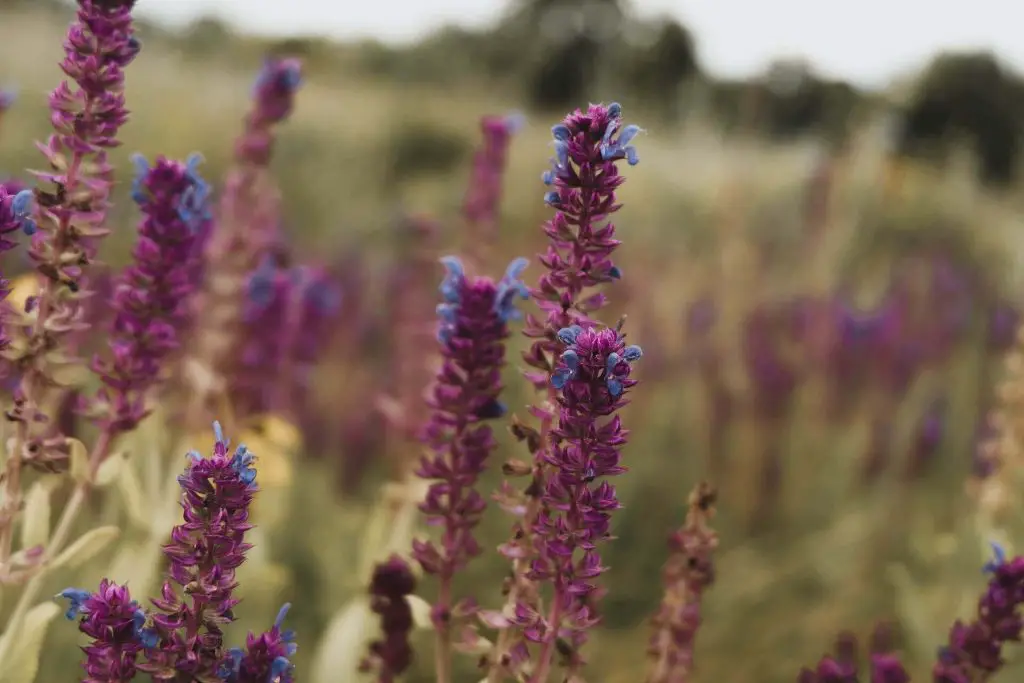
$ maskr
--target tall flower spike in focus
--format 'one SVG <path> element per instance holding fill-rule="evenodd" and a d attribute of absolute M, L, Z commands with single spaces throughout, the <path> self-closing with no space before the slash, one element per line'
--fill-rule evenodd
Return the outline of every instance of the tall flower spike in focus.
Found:
<path fill-rule="evenodd" d="M 557 642 L 571 681 L 584 664 L 580 650 L 587 638 L 587 631 L 599 622 L 595 607 L 600 592 L 594 581 L 606 568 L 602 564 L 597 544 L 609 538 L 611 514 L 620 507 L 614 486 L 601 478 L 623 474 L 627 469 L 620 464 L 621 450 L 629 436 L 616 412 L 626 404 L 625 395 L 638 382 L 630 377 L 632 364 L 643 355 L 639 346 L 627 346 L 619 329 L 573 326 L 560 331 L 557 338 L 565 347 L 551 382 L 560 390 L 558 423 L 551 435 L 550 449 L 542 456 L 552 472 L 544 483 L 542 510 L 534 522 L 533 532 L 540 549 L 529 571 L 530 580 L 551 582 L 555 591 L 547 615 L 537 614 L 532 605 L 522 604 L 517 607 L 517 617 L 524 626 L 527 639 L 543 644 L 531 682 L 546 682 Z"/>
<path fill-rule="evenodd" d="M 43 185 L 33 191 L 25 190 L 17 196 L 14 207 L 25 232 L 33 235 L 29 253 L 44 281 L 34 305 L 34 320 L 22 353 L 14 360 L 21 376 L 14 406 L 7 415 L 16 425 L 3 475 L 4 485 L 0 529 L 0 570 L 7 564 L 11 550 L 11 526 L 20 506 L 21 469 L 24 453 L 33 452 L 32 464 L 51 469 L 65 457 L 44 437 L 46 417 L 41 413 L 46 388 L 54 383 L 53 367 L 69 360 L 58 355 L 63 339 L 80 327 L 79 300 L 83 268 L 94 260 L 99 239 L 109 232 L 105 227 L 113 178 L 107 152 L 118 145 L 117 133 L 128 117 L 124 97 L 124 70 L 137 54 L 141 46 L 134 36 L 130 4 L 95 0 L 78 0 L 76 19 L 70 26 L 65 41 L 61 70 L 68 76 L 48 97 L 54 133 L 39 147 L 52 170 L 36 174 Z"/>
<path fill-rule="evenodd" d="M 528 289 L 519 279 L 529 262 L 520 258 L 512 262 L 499 283 L 485 277 L 467 277 L 461 262 L 453 256 L 442 259 L 447 272 L 440 289 L 444 301 L 437 308 L 440 322 L 437 335 L 443 358 L 429 401 L 432 414 L 420 437 L 430 450 L 421 461 L 417 475 L 433 481 L 420 508 L 431 524 L 443 528 L 440 543 L 414 541 L 413 556 L 428 574 L 439 576 L 439 593 L 432 614 L 438 640 L 437 683 L 451 683 L 452 631 L 463 631 L 455 616 L 469 616 L 469 608 L 457 609 L 452 594 L 454 576 L 482 551 L 473 535 L 487 504 L 475 487 L 496 444 L 491 427 L 483 423 L 506 413 L 499 399 L 502 389 L 501 372 L 505 359 L 505 340 L 509 335 L 508 322 L 521 317 L 514 300 L 528 297 Z"/>
<path fill-rule="evenodd" d="M 236 573 L 251 545 L 245 542 L 245 534 L 250 529 L 249 512 L 257 487 L 255 483 L 254 455 L 242 444 L 232 452 L 219 424 L 214 423 L 216 442 L 210 459 L 191 451 L 185 472 L 178 478 L 183 494 L 183 522 L 172 530 L 170 543 L 163 548 L 171 565 L 160 598 L 152 601 L 158 612 L 151 617 L 160 641 L 157 647 L 146 651 L 146 661 L 139 664 L 139 670 L 152 674 L 158 680 L 215 680 L 225 661 L 222 627 L 234 620 Z M 173 584 L 180 586 L 180 596 Z"/>
<path fill-rule="evenodd" d="M 652 662 L 646 683 L 688 683 L 692 678 L 694 645 L 701 622 L 701 603 L 704 593 L 714 581 L 713 554 L 718 545 L 718 536 L 708 525 L 715 512 L 716 492 L 703 482 L 690 493 L 689 508 L 683 527 L 672 534 L 669 541 L 671 554 L 662 572 L 664 591 L 662 602 L 652 620 L 653 631 L 648 652 Z"/>
<path fill-rule="evenodd" d="M 155 647 L 157 643 L 156 632 L 147 625 L 148 618 L 141 606 L 133 599 L 127 587 L 102 579 L 98 590 L 94 593 L 77 589 L 65 589 L 58 596 L 69 601 L 70 605 L 65 616 L 70 620 L 80 616 L 79 630 L 91 639 L 91 643 L 83 648 L 86 658 L 83 664 L 87 676 L 85 680 L 89 683 L 125 683 L 133 679 L 137 672 L 137 658 L 144 649 Z"/>
<path fill-rule="evenodd" d="M 558 331 L 575 324 L 587 326 L 593 323 L 588 315 L 603 306 L 605 299 L 602 293 L 587 294 L 588 289 L 620 279 L 621 272 L 611 258 L 620 243 L 615 238 L 615 226 L 607 219 L 622 206 L 616 201 L 616 189 L 626 180 L 618 172 L 617 162 L 624 159 L 632 166 L 640 161 L 631 142 L 640 131 L 636 125 L 621 126 L 621 105 L 614 103 L 608 106 L 591 105 L 585 114 L 578 110 L 552 129 L 555 151 L 552 168 L 543 174 L 543 182 L 552 189 L 545 194 L 545 202 L 556 210 L 555 216 L 545 224 L 544 231 L 551 242 L 541 260 L 547 271 L 531 294 L 545 316 L 543 321 L 527 315 L 526 335 L 539 339 L 527 356 L 527 362 L 545 373 L 533 379 L 539 389 L 546 385 L 553 360 L 560 351 L 556 337 Z"/>
<path fill-rule="evenodd" d="M 191 279 L 195 241 L 209 222 L 209 187 L 196 171 L 201 158 L 195 154 L 185 164 L 159 157 L 151 168 L 142 157 L 136 157 L 137 173 L 132 194 L 143 215 L 132 265 L 121 275 L 113 296 L 114 317 L 109 344 L 111 350 L 110 359 L 95 358 L 92 366 L 104 384 L 93 412 L 107 433 L 114 434 L 133 429 L 147 413 L 146 400 L 148 390 L 159 381 L 164 361 L 178 348 L 180 335 L 189 322 L 196 283 Z"/>
<path fill-rule="evenodd" d="M 619 173 L 618 163 L 623 160 L 634 166 L 639 160 L 632 142 L 641 129 L 633 125 L 623 126 L 620 104 L 592 105 L 585 112 L 578 109 L 552 128 L 555 152 L 551 167 L 541 178 L 550 189 L 544 196 L 545 202 L 555 210 L 555 215 L 542 228 L 549 239 L 547 249 L 539 258 L 546 270 L 531 293 L 543 315 L 527 314 L 523 334 L 534 340 L 523 359 L 531 369 L 525 376 L 547 399 L 529 409 L 541 421 L 537 429 L 514 419 L 511 432 L 528 446 L 534 461 L 532 467 L 519 462 L 506 463 L 506 472 L 531 478 L 524 492 L 507 482 L 497 496 L 503 508 L 517 516 L 511 539 L 499 549 L 513 564 L 504 611 L 486 621 L 502 630 L 489 662 L 488 683 L 497 683 L 505 677 L 521 677 L 526 649 L 523 630 L 503 616 L 514 608 L 536 608 L 537 585 L 527 575 L 538 544 L 531 534 L 544 505 L 539 494 L 548 476 L 551 431 L 556 418 L 556 368 L 563 346 L 558 337 L 560 331 L 572 326 L 591 327 L 597 324 L 590 316 L 605 304 L 605 294 L 593 289 L 621 278 L 621 272 L 611 259 L 619 243 L 609 217 L 621 207 L 615 193 L 625 180 Z"/>
<path fill-rule="evenodd" d="M 280 191 L 268 168 L 275 137 L 275 130 L 291 113 L 302 78 L 301 62 L 288 58 L 269 58 L 264 64 L 254 84 L 251 108 L 245 118 L 244 131 L 236 142 L 234 164 L 227 177 L 216 212 L 216 223 L 205 248 L 205 282 L 198 306 L 199 316 L 195 355 L 190 358 L 189 377 L 193 397 L 188 423 L 194 430 L 227 388 L 226 384 L 237 370 L 237 347 L 242 342 L 247 281 L 278 236 L 280 224 Z"/>

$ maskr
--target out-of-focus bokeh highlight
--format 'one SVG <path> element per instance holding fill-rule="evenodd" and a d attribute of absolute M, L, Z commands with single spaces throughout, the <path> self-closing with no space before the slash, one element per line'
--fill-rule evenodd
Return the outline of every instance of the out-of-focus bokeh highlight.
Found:
<path fill-rule="evenodd" d="M 174 30 L 142 24 L 143 51 L 128 73 L 129 121 L 115 163 L 127 170 L 129 153 L 205 156 L 204 177 L 223 178 L 258 68 L 267 53 L 301 57 L 306 79 L 291 120 L 281 128 L 272 166 L 282 192 L 289 258 L 321 261 L 339 284 L 336 316 L 317 334 L 330 341 L 306 397 L 288 413 L 246 421 L 245 442 L 261 457 L 256 546 L 240 577 L 245 606 L 232 636 L 263 629 L 285 599 L 302 645 L 295 659 L 300 680 L 325 683 L 323 645 L 347 627 L 337 612 L 367 588 L 362 542 L 407 441 L 396 435 L 394 412 L 409 384 L 401 292 L 422 291 L 424 318 L 431 318 L 441 271 L 434 257 L 468 251 L 462 203 L 484 115 L 521 111 L 525 122 L 511 142 L 497 246 L 482 257 L 495 275 L 511 257 L 543 249 L 542 173 L 551 155 L 549 128 L 566 112 L 589 101 L 619 101 L 646 133 L 636 141 L 644 162 L 628 171 L 618 218 L 624 279 L 608 289 L 614 317 L 627 313 L 630 334 L 646 351 L 626 421 L 633 435 L 624 460 L 631 471 L 618 482 L 624 504 L 609 551 L 604 629 L 591 649 L 596 683 L 636 683 L 670 530 L 682 523 L 688 490 L 702 478 L 718 487 L 720 550 L 697 649 L 698 682 L 782 683 L 819 657 L 843 628 L 865 635 L 882 620 L 918 675 L 924 677 L 950 622 L 969 613 L 982 586 L 983 549 L 993 536 L 1013 546 L 1022 529 L 1013 516 L 986 516 L 981 482 L 993 472 L 983 450 L 1006 354 L 1015 346 L 1021 308 L 1021 143 L 1024 132 L 1024 79 L 991 53 L 947 53 L 890 89 L 870 92 L 817 74 L 812 63 L 780 60 L 755 79 L 725 82 L 705 74 L 696 51 L 701 39 L 675 20 L 639 20 L 625 3 L 523 0 L 487 29 L 447 28 L 411 45 L 247 37 L 210 18 Z M 0 113 L 0 178 L 20 178 L 41 162 L 33 142 L 46 137 L 48 122 L 45 93 L 55 85 L 68 8 L 41 0 L 0 2 L 0 85 L 18 86 L 18 103 Z M 190 448 L 205 449 L 212 436 L 165 433 L 156 420 L 132 440 L 137 489 L 91 500 L 91 521 L 123 525 L 119 544 L 63 583 L 93 585 L 102 575 L 129 582 L 135 595 L 152 590 L 160 570 L 159 544 L 178 510 L 155 509 L 150 486 Z M 75 628 L 53 626 L 38 681 L 73 681 L 79 661 Z M 105 255 L 110 264 L 123 264 L 133 244 L 135 214 L 122 181 Z M 497 601 L 505 562 L 492 552 L 465 579 L 480 599 Z M 513 413 L 532 399 L 512 362 L 506 378 Z M 495 510 L 480 533 L 494 547 L 508 536 L 508 519 Z M 431 670 L 425 656 L 407 681 L 429 683 Z M 502 433 L 501 457 L 525 456 L 511 437 Z M 476 680 L 468 658 L 458 680 Z"/>

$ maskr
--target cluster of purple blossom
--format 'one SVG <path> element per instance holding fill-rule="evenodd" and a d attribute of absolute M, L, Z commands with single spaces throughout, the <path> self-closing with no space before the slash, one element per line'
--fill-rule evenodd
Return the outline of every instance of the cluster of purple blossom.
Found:
<path fill-rule="evenodd" d="M 272 126 L 287 117 L 302 74 L 293 60 L 269 59 L 256 83 L 254 107 L 238 145 L 236 167 L 218 206 L 214 205 L 209 184 L 200 176 L 198 154 L 182 162 L 160 157 L 151 163 L 138 156 L 130 194 L 142 215 L 131 263 L 112 280 L 109 317 L 92 304 L 104 279 L 95 259 L 101 240 L 107 235 L 114 172 L 107 158 L 128 115 L 124 91 L 125 71 L 142 48 L 134 33 L 130 1 L 81 0 L 67 36 L 62 70 L 68 77 L 49 96 L 54 134 L 38 146 L 50 165 L 34 189 L 12 180 L 0 184 L 0 252 L 17 249 L 19 232 L 28 237 L 27 254 L 34 267 L 32 292 L 20 308 L 4 305 L 1 343 L 12 405 L 5 415 L 15 428 L 0 480 L 0 575 L 5 583 L 25 583 L 4 630 L 0 658 L 12 653 L 20 626 L 46 575 L 47 563 L 64 550 L 75 520 L 117 438 L 137 428 L 167 391 L 195 392 L 175 369 L 189 367 L 188 349 L 201 334 L 212 277 L 236 265 L 219 258 L 238 205 L 252 206 L 245 195 L 261 192 L 273 139 Z M 59 594 L 70 602 L 67 614 L 91 640 L 85 650 L 85 681 L 129 681 L 142 671 L 157 681 L 292 681 L 294 634 L 282 628 L 286 605 L 270 629 L 231 649 L 224 643 L 223 628 L 235 619 L 237 572 L 251 546 L 245 539 L 255 487 L 255 456 L 243 445 L 232 451 L 217 422 L 212 457 L 191 453 L 181 483 L 183 519 L 163 549 L 170 566 L 160 595 L 146 608 L 130 595 L 128 588 L 105 579 L 95 591 L 68 589 Z M 242 364 L 287 368 L 287 375 L 261 373 L 260 381 L 227 386 L 228 393 L 263 396 L 280 383 L 297 395 L 321 349 L 315 340 L 318 321 L 336 306 L 335 285 L 320 268 L 303 264 L 287 270 L 287 282 L 265 297 L 266 268 L 252 267 L 233 274 L 243 281 L 231 303 L 242 323 L 227 332 L 246 342 Z M 25 506 L 21 486 L 28 467 L 49 474 L 71 470 L 76 485 L 46 546 L 14 549 L 12 529 Z M 81 363 L 76 353 L 86 330 L 103 331 L 107 348 L 87 363 L 101 384 L 94 395 L 64 384 L 56 373 L 61 366 Z M 83 460 L 62 414 L 67 409 L 90 420 L 99 433 Z M 270 240 L 254 240 L 253 260 L 269 258 Z M 273 207 L 262 206 L 256 217 L 264 224 L 277 224 Z M 288 341 L 268 358 L 265 346 L 282 338 Z M 14 102 L 6 90 L 0 98 L 0 115 Z M 220 366 L 212 368 L 229 382 L 236 379 Z M 5 299 L 12 286 L 4 279 L 1 289 Z M 244 409 L 268 410 L 264 402 Z"/>
<path fill-rule="evenodd" d="M 555 157 L 542 177 L 554 215 L 542 227 L 549 244 L 538 260 L 544 271 L 533 288 L 521 281 L 529 262 L 515 258 L 498 280 L 472 273 L 459 257 L 444 257 L 435 335 L 441 358 L 419 424 L 411 411 L 401 417 L 426 449 L 413 468 L 430 485 L 419 509 L 441 536 L 412 542 L 405 559 L 397 554 L 375 567 L 369 591 L 382 628 L 362 665 L 383 683 L 393 681 L 412 665 L 410 597 L 418 584 L 410 561 L 438 581 L 430 616 L 436 636 L 436 683 L 452 683 L 454 652 L 486 653 L 478 661 L 487 681 L 546 683 L 559 666 L 564 681 L 583 681 L 588 636 L 601 621 L 603 546 L 612 539 L 612 519 L 620 504 L 610 478 L 627 472 L 622 453 L 630 437 L 620 414 L 638 383 L 632 372 L 643 351 L 626 340 L 623 319 L 610 326 L 596 317 L 607 301 L 601 288 L 624 278 L 615 261 L 620 162 L 637 165 L 636 126 L 623 125 L 620 104 L 574 111 L 552 129 Z M 278 203 L 267 173 L 275 126 L 289 114 L 302 72 L 293 60 L 271 60 L 260 74 L 225 195 L 215 209 L 196 158 L 139 162 L 131 194 L 143 215 L 132 263 L 115 280 L 108 352 L 90 363 L 103 385 L 95 397 L 78 401 L 100 432 L 78 484 L 47 547 L 21 553 L 38 561 L 6 631 L 16 629 L 50 556 L 58 551 L 115 438 L 139 426 L 173 363 L 185 363 L 181 340 L 214 325 L 221 338 L 202 346 L 204 369 L 224 375 L 234 405 L 243 416 L 288 409 L 308 384 L 308 370 L 321 357 L 325 322 L 338 305 L 338 290 L 326 269 L 292 264 L 280 245 Z M 68 34 L 63 70 L 77 87 L 64 83 L 50 96 L 55 133 L 41 148 L 51 165 L 36 189 L 0 186 L 0 252 L 16 249 L 19 230 L 30 238 L 29 253 L 42 284 L 21 311 L 7 310 L 1 340 L 17 382 L 9 418 L 17 427 L 3 475 L 4 497 L 0 517 L 0 573 L 8 582 L 15 578 L 10 529 L 21 508 L 21 467 L 59 472 L 70 460 L 68 434 L 39 426 L 51 421 L 45 400 L 76 333 L 90 324 L 83 311 L 99 240 L 106 235 L 113 171 L 106 156 L 125 120 L 124 71 L 142 47 L 133 36 L 130 1 L 78 0 L 78 15 Z M 143 673 L 155 680 L 284 683 L 294 679 L 295 634 L 282 628 L 287 604 L 269 629 L 234 649 L 225 644 L 224 627 L 236 618 L 238 569 L 246 559 L 250 506 L 257 491 L 255 457 L 243 444 L 233 450 L 217 422 L 214 448 L 208 459 L 193 452 L 180 478 L 183 518 L 163 548 L 169 567 L 160 593 L 146 608 L 123 586 L 104 579 L 96 590 L 66 589 L 60 595 L 90 642 L 85 648 L 85 682 L 126 682 Z M 685 524 L 670 538 L 662 604 L 653 619 L 648 683 L 684 683 L 692 678 L 702 595 L 714 581 L 714 490 L 702 483 L 691 495 Z M 496 608 L 483 608 L 475 596 L 458 595 L 457 576 L 483 549 L 474 534 L 487 504 L 478 486 L 497 446 L 492 423 L 508 414 L 501 398 L 510 326 L 521 319 L 527 339 L 525 378 L 541 396 L 529 409 L 533 424 L 511 415 L 510 431 L 532 457 L 499 465 L 507 480 L 493 498 L 514 517 L 510 537 L 498 550 L 511 566 Z M 996 546 L 988 588 L 971 623 L 956 622 L 932 672 L 936 683 L 970 683 L 987 679 L 1003 665 L 1002 645 L 1021 640 L 1024 558 L 1009 558 Z M 510 121 L 488 118 L 465 211 L 469 223 L 493 238 Z M 862 343 L 896 362 L 904 356 L 885 315 L 868 324 L 840 310 L 838 327 L 857 341 L 835 347 L 839 355 Z M 746 355 L 756 385 L 777 405 L 794 380 L 769 346 L 755 344 Z M 851 683 L 858 678 L 855 649 L 847 638 L 836 653 L 800 675 L 804 683 Z M 895 654 L 873 646 L 870 678 L 877 683 L 905 683 L 910 678 Z M 774 326 L 774 317 L 753 315 L 750 324 Z M 537 312 L 520 312 L 517 303 L 530 299 Z M 480 635 L 481 628 L 497 632 L 493 642 Z M 773 338 L 758 330 L 752 340 Z"/>

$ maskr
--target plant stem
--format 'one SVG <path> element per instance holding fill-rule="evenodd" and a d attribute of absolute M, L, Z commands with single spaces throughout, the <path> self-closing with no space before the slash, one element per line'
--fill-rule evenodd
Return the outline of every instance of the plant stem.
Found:
<path fill-rule="evenodd" d="M 10 616 L 4 634 L 8 635 L 20 627 L 24 618 L 35 599 L 47 574 L 47 564 L 62 550 L 73 525 L 85 502 L 92 482 L 100 465 L 107 456 L 116 433 L 112 428 L 102 430 L 89 457 L 88 478 L 77 483 L 64 509 L 40 561 L 40 567 L 25 586 Z M 14 642 L 14 638 L 3 637 L 0 641 L 0 661 L 6 661 L 8 653 Z"/>
<path fill-rule="evenodd" d="M 435 641 L 435 668 L 436 672 L 435 683 L 451 683 L 452 675 L 452 657 L 450 620 L 446 620 L 442 623 L 435 625 L 436 636 Z M 446 572 L 440 578 L 440 584 L 437 605 L 445 610 L 449 610 L 451 601 L 451 585 L 452 581 L 451 572 Z"/>
<path fill-rule="evenodd" d="M 503 679 L 504 659 L 509 649 L 513 630 L 511 626 L 502 630 L 498 636 L 488 674 L 487 683 L 499 683 Z M 522 598 L 522 591 L 531 559 L 527 556 L 518 558 L 513 561 L 513 581 L 505 605 L 506 609 L 515 606 Z M 537 516 L 542 508 L 540 495 L 538 491 L 528 502 L 523 519 L 521 545 L 526 548 L 532 548 L 532 529 Z M 542 479 L 543 465 L 542 454 L 546 452 L 549 446 L 550 436 L 554 418 L 552 414 L 542 420 L 540 427 L 540 441 L 535 462 L 537 463 L 534 476 L 535 480 Z M 555 389 L 549 385 L 547 399 L 554 406 L 557 396 Z"/>
<path fill-rule="evenodd" d="M 5 519 L 0 528 L 0 570 L 5 569 L 12 552 L 14 525 L 20 503 L 21 471 L 24 450 L 29 438 L 29 425 L 35 420 L 38 410 L 37 381 L 41 373 L 35 364 L 31 364 L 22 378 L 20 386 L 23 401 L 22 405 L 28 414 L 21 415 L 21 420 L 17 423 L 14 441 L 8 451 L 4 474 L 4 488 L 2 509 Z M 53 282 L 47 278 L 40 287 L 37 314 L 28 343 L 39 336 L 43 331 L 49 315 L 53 293 Z M 33 360 L 40 360 L 37 356 Z"/>
<path fill-rule="evenodd" d="M 548 678 L 553 658 L 555 642 L 558 638 L 559 624 L 562 614 L 562 600 L 556 595 L 552 602 L 547 619 L 548 631 L 545 636 L 537 666 L 530 679 L 530 683 L 545 683 Z"/>

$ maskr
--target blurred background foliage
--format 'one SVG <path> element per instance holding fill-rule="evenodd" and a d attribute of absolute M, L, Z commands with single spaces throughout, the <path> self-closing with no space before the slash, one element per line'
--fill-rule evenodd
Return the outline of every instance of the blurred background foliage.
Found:
<path fill-rule="evenodd" d="M 923 73 L 882 93 L 819 77 L 810 63 L 778 62 L 750 82 L 720 82 L 703 73 L 696 51 L 699 38 L 673 19 L 639 20 L 618 0 L 517 0 L 500 23 L 484 31 L 448 27 L 411 46 L 250 37 L 207 17 L 178 32 L 142 25 L 143 53 L 128 74 L 130 121 L 116 162 L 126 169 L 128 153 L 206 156 L 205 177 L 223 177 L 256 69 L 267 52 L 302 56 L 308 76 L 295 115 L 282 131 L 273 164 L 285 198 L 287 232 L 299 257 L 329 262 L 344 286 L 338 329 L 299 440 L 276 441 L 273 428 L 249 435 L 251 448 L 266 459 L 257 550 L 242 579 L 245 605 L 235 633 L 264 628 L 283 599 L 295 604 L 290 620 L 300 635 L 300 677 L 310 671 L 316 646 L 337 611 L 361 591 L 360 540 L 394 461 L 408 445 L 385 435 L 382 420 L 368 407 L 386 387 L 396 346 L 387 293 L 399 282 L 411 233 L 397 228 L 411 212 L 439 220 L 438 253 L 460 249 L 460 207 L 481 115 L 523 109 L 528 121 L 511 146 L 499 248 L 489 268 L 543 248 L 539 226 L 548 215 L 538 177 L 549 157 L 549 128 L 568 108 L 615 98 L 648 133 L 639 142 L 642 159 L 621 191 L 624 281 L 610 290 L 614 316 L 626 311 L 632 336 L 644 345 L 643 384 L 625 418 L 633 431 L 609 564 L 606 628 L 592 649 L 595 682 L 634 683 L 646 638 L 644 622 L 657 604 L 665 535 L 682 521 L 687 490 L 704 477 L 721 489 L 721 552 L 697 653 L 700 681 L 775 683 L 790 680 L 829 646 L 833 633 L 888 621 L 916 671 L 924 673 L 948 625 L 980 591 L 983 537 L 976 524 L 975 487 L 987 472 L 976 454 L 1004 354 L 1013 344 L 1021 295 L 1020 154 L 1024 81 L 990 54 L 939 54 Z M 92 584 L 107 572 L 150 588 L 159 569 L 156 547 L 175 515 L 145 483 L 181 466 L 184 449 L 210 437 L 162 433 L 157 419 L 126 446 L 136 456 L 120 487 L 93 499 L 93 519 L 124 526 L 120 545 L 54 583 Z M 17 84 L 22 97 L 0 123 L 0 173 L 18 176 L 41 162 L 32 142 L 47 135 L 46 93 L 55 82 L 67 7 L 38 0 L 0 0 L 0 83 Z M 53 626 L 39 680 L 70 681 L 78 658 L 74 628 Z M 107 257 L 122 264 L 132 244 L 133 211 L 122 182 Z M 472 568 L 466 582 L 484 603 L 496 602 L 503 564 L 493 555 Z M 508 521 L 495 512 L 482 532 L 497 545 L 507 533 Z M 514 408 L 530 400 L 511 364 L 508 381 Z M 429 682 L 424 656 L 410 682 Z M 521 455 L 509 436 L 502 443 L 502 456 Z"/>

